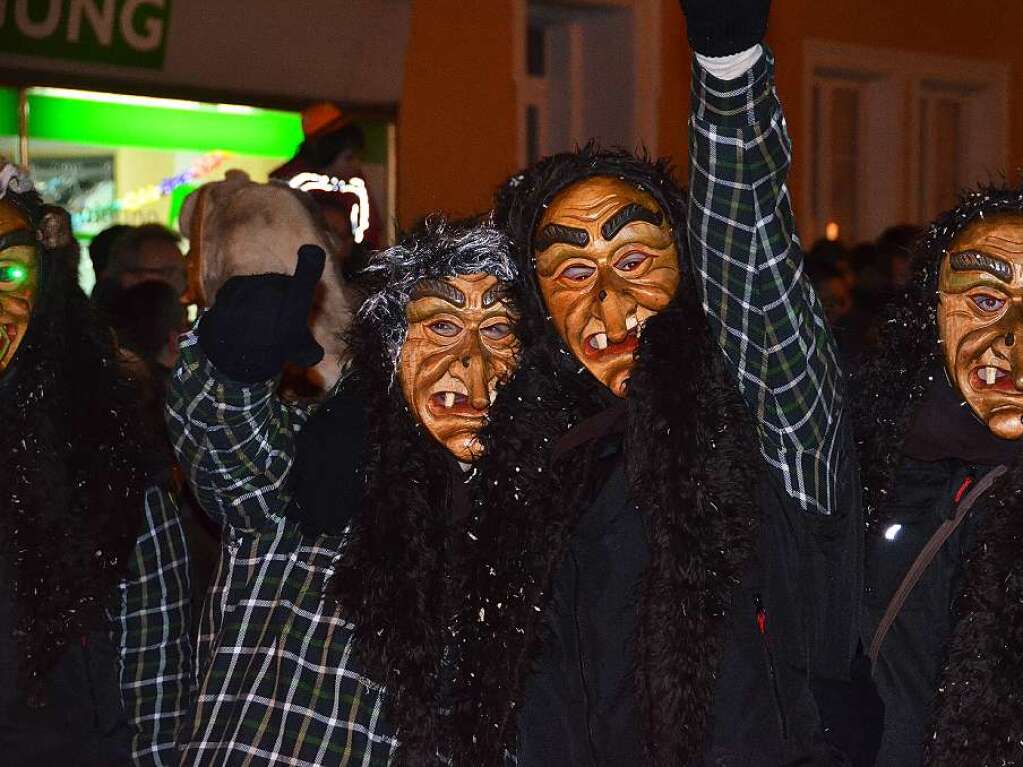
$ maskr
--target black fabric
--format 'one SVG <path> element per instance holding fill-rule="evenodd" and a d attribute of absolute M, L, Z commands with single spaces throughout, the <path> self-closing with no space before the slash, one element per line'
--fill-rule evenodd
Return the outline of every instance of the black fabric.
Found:
<path fill-rule="evenodd" d="M 913 420 L 902 449 L 906 456 L 918 461 L 931 462 L 954 458 L 980 465 L 1013 464 L 1021 449 L 1017 441 L 998 438 L 980 421 L 958 393 L 950 384 L 943 370 L 934 370 L 932 383 Z"/>
<path fill-rule="evenodd" d="M 692 50 L 705 56 L 718 57 L 739 53 L 761 42 L 766 32 L 771 2 L 766 0 L 680 0 L 682 9 L 686 19 L 687 34 Z"/>
<path fill-rule="evenodd" d="M 300 246 L 294 275 L 270 274 L 230 277 L 218 291 L 214 304 L 203 316 L 198 327 L 198 339 L 204 353 L 218 371 L 230 379 L 242 383 L 255 383 L 276 378 L 288 362 L 309 368 L 323 359 L 323 349 L 314 339 L 308 323 L 314 293 L 324 266 L 325 254 L 321 247 L 309 244 Z"/>
<path fill-rule="evenodd" d="M 103 608 L 113 599 L 143 525 L 145 486 L 167 479 L 167 460 L 144 410 L 136 383 L 127 377 L 108 327 L 100 320 L 77 285 L 71 269 L 78 245 L 68 249 L 40 251 L 40 286 L 29 327 L 12 365 L 0 375 L 0 612 L 0 760 L 5 764 L 120 764 L 126 755 L 126 720 L 120 704 L 117 651 L 106 636 Z M 36 208 L 28 198 L 24 209 L 31 215 Z"/>

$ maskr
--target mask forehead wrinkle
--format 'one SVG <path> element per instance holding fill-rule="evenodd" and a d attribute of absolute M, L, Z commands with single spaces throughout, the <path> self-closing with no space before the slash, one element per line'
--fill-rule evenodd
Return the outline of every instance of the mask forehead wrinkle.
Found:
<path fill-rule="evenodd" d="M 953 253 L 950 258 L 950 265 L 953 271 L 985 271 L 1007 283 L 1011 282 L 1013 273 L 1012 265 L 1003 259 L 982 252 L 970 250 Z"/>
<path fill-rule="evenodd" d="M 460 308 L 464 308 L 466 304 L 466 295 L 455 285 L 445 279 L 423 279 L 414 286 L 409 300 L 414 301 L 422 298 L 433 297 L 440 298 Z"/>

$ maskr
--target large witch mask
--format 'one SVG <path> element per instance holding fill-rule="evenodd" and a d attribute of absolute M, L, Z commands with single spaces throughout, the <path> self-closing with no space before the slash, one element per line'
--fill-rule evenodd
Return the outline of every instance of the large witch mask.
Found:
<path fill-rule="evenodd" d="M 947 372 L 969 406 L 996 436 L 1007 439 L 1023 438 L 1023 216 L 1007 213 L 981 219 L 968 226 L 955 238 L 942 264 L 939 279 L 938 322 Z"/>

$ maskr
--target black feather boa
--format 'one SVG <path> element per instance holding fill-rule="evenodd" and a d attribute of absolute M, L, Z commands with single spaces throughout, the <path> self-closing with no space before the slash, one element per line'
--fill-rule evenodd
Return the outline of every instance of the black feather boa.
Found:
<path fill-rule="evenodd" d="M 633 501 L 645 519 L 651 558 L 642 584 L 635 675 L 651 765 L 678 765 L 698 762 L 703 754 L 722 643 L 721 631 L 732 593 L 755 546 L 760 517 L 754 499 L 760 461 L 745 411 L 691 293 L 647 323 L 627 401 L 626 464 Z M 603 483 L 593 441 L 552 464 L 556 442 L 568 429 L 607 405 L 596 381 L 563 352 L 541 343 L 530 352 L 491 410 L 492 422 L 483 435 L 487 452 L 480 465 L 484 481 L 472 536 L 476 564 L 469 568 L 459 635 L 459 670 L 456 678 L 453 757 L 455 765 L 497 765 L 505 750 L 515 753 L 516 711 L 521 704 L 524 686 L 541 649 L 544 616 L 554 575 L 579 518 Z"/>
<path fill-rule="evenodd" d="M 0 454 L 4 461 L 0 477 L 0 547 L 15 607 L 20 681 L 27 684 L 47 671 L 67 644 L 93 627 L 124 571 L 142 525 L 146 479 L 158 469 L 159 444 L 145 428 L 138 390 L 124 375 L 112 336 L 65 268 L 51 268 L 47 270 L 43 300 L 12 366 L 0 380 Z M 67 253 L 50 251 L 41 257 L 60 263 L 68 259 Z"/>
<path fill-rule="evenodd" d="M 1023 765 L 1023 699 L 1019 687 L 1023 672 L 1023 460 L 1018 460 L 1007 478 L 996 484 L 979 505 L 991 510 L 978 531 L 976 545 L 967 557 L 962 586 L 953 606 L 956 617 L 934 705 L 925 765 Z M 903 460 L 902 446 L 914 418 L 943 362 L 936 323 L 938 279 L 941 263 L 954 239 L 974 221 L 1002 213 L 1023 216 L 1023 188 L 984 186 L 963 196 L 958 206 L 939 217 L 915 246 L 914 279 L 893 303 L 881 327 L 879 350 L 852 378 L 854 421 L 862 469 L 864 508 L 871 534 L 877 535 L 888 526 L 888 504 L 897 471 Z"/>

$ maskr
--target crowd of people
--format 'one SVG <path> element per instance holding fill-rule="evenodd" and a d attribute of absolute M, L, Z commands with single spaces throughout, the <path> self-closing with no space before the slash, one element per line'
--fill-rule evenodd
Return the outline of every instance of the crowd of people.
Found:
<path fill-rule="evenodd" d="M 1023 763 L 1023 556 L 1023 343 L 1023 188 L 981 187 L 927 227 L 898 226 L 851 250 L 824 240 L 803 254 L 787 184 L 792 149 L 764 38 L 770 0 L 682 0 L 693 57 L 688 189 L 672 176 L 671 164 L 592 144 L 544 158 L 506 179 L 487 213 L 457 221 L 433 214 L 386 249 L 356 241 L 351 211 L 333 190 L 310 195 L 283 182 L 299 173 L 350 173 L 360 139 L 335 108 L 311 109 L 300 153 L 265 185 L 236 172 L 195 192 L 182 209 L 182 235 L 159 225 L 112 226 L 88 247 L 97 280 L 90 298 L 76 284 L 78 249 L 67 212 L 44 203 L 21 168 L 0 166 L 0 757 L 11 766 L 246 765 L 305 767 L 324 765 L 852 767 Z M 199 304 L 199 320 L 187 322 L 186 302 Z"/>

